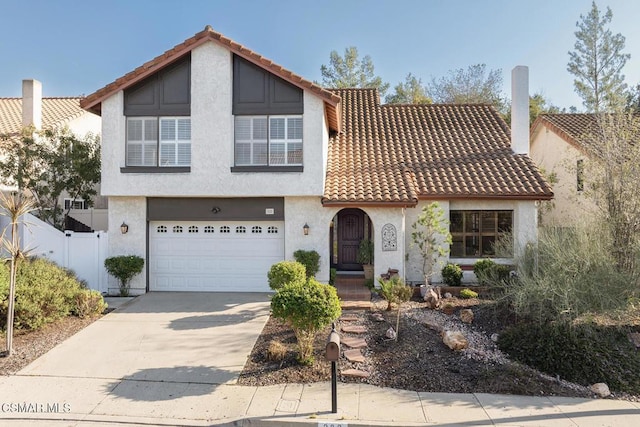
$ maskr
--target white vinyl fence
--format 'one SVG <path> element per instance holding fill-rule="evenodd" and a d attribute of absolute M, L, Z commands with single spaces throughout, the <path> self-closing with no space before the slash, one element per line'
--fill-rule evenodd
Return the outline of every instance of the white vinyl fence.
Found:
<path fill-rule="evenodd" d="M 97 290 L 102 293 L 107 293 L 108 275 L 104 267 L 104 261 L 107 256 L 108 236 L 107 231 L 97 231 L 89 233 L 78 233 L 71 231 L 62 232 L 45 222 L 30 214 L 26 214 L 20 224 L 20 237 L 23 250 L 29 250 L 30 255 L 46 258 L 61 266 L 74 271 L 78 278 L 86 282 L 89 288 Z M 0 224 L 2 231 L 8 224 L 7 217 L 1 217 Z M 9 230 L 7 236 L 11 234 Z"/>

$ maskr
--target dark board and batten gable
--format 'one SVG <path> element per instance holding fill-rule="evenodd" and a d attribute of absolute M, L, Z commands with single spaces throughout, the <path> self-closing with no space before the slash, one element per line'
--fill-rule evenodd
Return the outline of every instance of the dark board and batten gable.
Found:
<path fill-rule="evenodd" d="M 129 116 L 186 116 L 190 115 L 191 55 L 187 54 L 174 63 L 152 75 L 132 87 L 125 90 L 124 97 L 124 115 Z"/>
<path fill-rule="evenodd" d="M 254 64 L 234 54 L 233 59 L 233 111 L 234 115 L 303 114 L 303 90 L 291 84 Z"/>

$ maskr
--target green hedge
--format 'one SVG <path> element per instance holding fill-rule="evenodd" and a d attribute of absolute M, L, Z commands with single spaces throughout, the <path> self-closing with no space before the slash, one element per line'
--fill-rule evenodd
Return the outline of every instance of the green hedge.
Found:
<path fill-rule="evenodd" d="M 16 289 L 16 298 L 14 320 L 15 329 L 34 330 L 54 321 L 71 314 L 85 316 L 102 313 L 106 307 L 101 295 L 95 291 L 90 291 L 76 278 L 74 274 L 44 259 L 33 259 L 20 262 L 18 266 Z M 5 330 L 8 305 L 9 281 L 9 267 L 6 263 L 0 266 L 0 328 Z"/>
<path fill-rule="evenodd" d="M 296 261 L 282 261 L 272 265 L 267 275 L 269 285 L 272 290 L 277 290 L 283 287 L 284 285 L 292 283 L 306 283 L 306 270 L 304 265 Z"/>

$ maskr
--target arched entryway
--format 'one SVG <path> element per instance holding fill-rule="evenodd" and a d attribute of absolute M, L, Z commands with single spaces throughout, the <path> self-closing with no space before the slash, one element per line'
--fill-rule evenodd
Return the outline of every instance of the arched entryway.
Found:
<path fill-rule="evenodd" d="M 347 208 L 339 211 L 334 217 L 330 225 L 331 247 L 331 267 L 341 271 L 362 271 L 362 266 L 358 261 L 358 251 L 360 243 L 363 239 L 372 239 L 372 224 L 370 219 L 366 213 L 360 209 L 356 208 Z"/>

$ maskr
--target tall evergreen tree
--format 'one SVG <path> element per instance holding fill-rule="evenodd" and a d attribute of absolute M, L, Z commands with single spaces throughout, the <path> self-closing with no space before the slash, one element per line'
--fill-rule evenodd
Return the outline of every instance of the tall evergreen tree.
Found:
<path fill-rule="evenodd" d="M 383 82 L 381 77 L 375 75 L 373 62 L 369 54 L 359 59 L 358 49 L 353 46 L 345 48 L 344 56 L 342 56 L 335 50 L 330 53 L 330 61 L 329 65 L 321 65 L 321 73 L 323 78 L 322 83 L 325 87 L 334 88 L 377 88 L 383 97 L 389 87 L 389 83 Z"/>
<path fill-rule="evenodd" d="M 580 15 L 580 20 L 576 24 L 578 29 L 575 33 L 576 39 L 573 52 L 569 52 L 570 59 L 566 70 L 575 76 L 574 85 L 576 92 L 583 100 L 583 104 L 589 112 L 598 112 L 615 110 L 624 106 L 626 99 L 626 85 L 621 71 L 631 55 L 622 53 L 625 46 L 625 37 L 619 33 L 614 35 L 608 27 L 613 17 L 611 9 L 607 7 L 606 14 L 602 15 L 594 0 L 590 11 L 586 16 Z"/>

